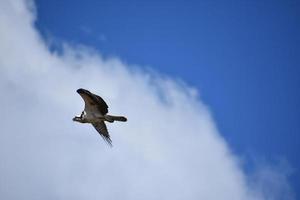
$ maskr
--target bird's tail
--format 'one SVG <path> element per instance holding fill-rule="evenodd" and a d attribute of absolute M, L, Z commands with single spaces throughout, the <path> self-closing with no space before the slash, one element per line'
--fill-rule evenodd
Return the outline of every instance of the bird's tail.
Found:
<path fill-rule="evenodd" d="M 127 118 L 123 116 L 116 116 L 110 115 L 106 115 L 104 116 L 107 121 L 110 122 L 119 121 L 126 122 L 127 120 Z"/>

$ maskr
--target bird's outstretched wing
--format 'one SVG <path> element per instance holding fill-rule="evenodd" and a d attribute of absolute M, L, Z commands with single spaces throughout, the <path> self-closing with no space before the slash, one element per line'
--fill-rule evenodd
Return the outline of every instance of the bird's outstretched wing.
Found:
<path fill-rule="evenodd" d="M 87 90 L 83 89 L 78 89 L 77 91 L 79 94 L 83 99 L 85 103 L 85 108 L 84 108 L 86 112 L 91 112 L 95 113 L 97 111 L 104 115 L 108 113 L 108 106 L 104 100 L 99 96 L 94 94 Z"/>
<path fill-rule="evenodd" d="M 104 140 L 111 146 L 112 146 L 112 139 L 111 141 L 110 136 L 109 134 L 106 126 L 104 122 L 103 121 L 99 121 L 101 122 L 93 123 L 92 124 L 97 131 Z"/>

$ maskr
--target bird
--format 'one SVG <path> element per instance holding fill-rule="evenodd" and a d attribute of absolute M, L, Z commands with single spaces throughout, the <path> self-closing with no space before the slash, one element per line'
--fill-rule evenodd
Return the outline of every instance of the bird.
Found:
<path fill-rule="evenodd" d="M 108 115 L 108 106 L 104 100 L 99 96 L 95 94 L 94 94 L 88 90 L 81 88 L 77 90 L 77 92 L 83 99 L 85 104 L 84 110 L 82 111 L 80 116 L 74 116 L 73 121 L 81 123 L 89 123 L 93 125 L 93 126 L 100 135 L 108 144 L 108 145 L 112 146 L 112 141 L 106 126 L 105 121 L 108 122 L 112 123 L 115 121 L 127 122 L 127 118 L 123 116 L 120 116 Z"/>

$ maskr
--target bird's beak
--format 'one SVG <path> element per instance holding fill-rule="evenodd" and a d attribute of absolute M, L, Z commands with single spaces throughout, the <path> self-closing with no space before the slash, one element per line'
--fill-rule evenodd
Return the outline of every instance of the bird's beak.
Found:
<path fill-rule="evenodd" d="M 76 116 L 71 120 L 79 122 L 81 121 L 81 118 Z"/>

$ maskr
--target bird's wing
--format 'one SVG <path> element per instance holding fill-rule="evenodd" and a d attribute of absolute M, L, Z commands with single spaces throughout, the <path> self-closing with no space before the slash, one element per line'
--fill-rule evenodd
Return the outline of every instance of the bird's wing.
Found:
<path fill-rule="evenodd" d="M 106 114 L 108 113 L 108 105 L 106 103 L 100 96 L 93 94 L 94 97 L 98 104 L 98 108 L 104 116 Z"/>
<path fill-rule="evenodd" d="M 109 134 L 106 126 L 104 122 L 102 120 L 101 122 L 93 123 L 92 124 L 97 131 L 104 140 L 111 146 L 112 146 L 112 139 L 111 141 L 110 136 Z"/>
<path fill-rule="evenodd" d="M 107 114 L 108 110 L 108 107 L 104 100 L 99 96 L 92 93 L 87 90 L 81 89 L 77 90 L 77 91 L 83 99 L 85 103 L 85 107 L 84 109 L 88 114 L 88 112 L 95 113 L 99 112 L 103 115 Z"/>

